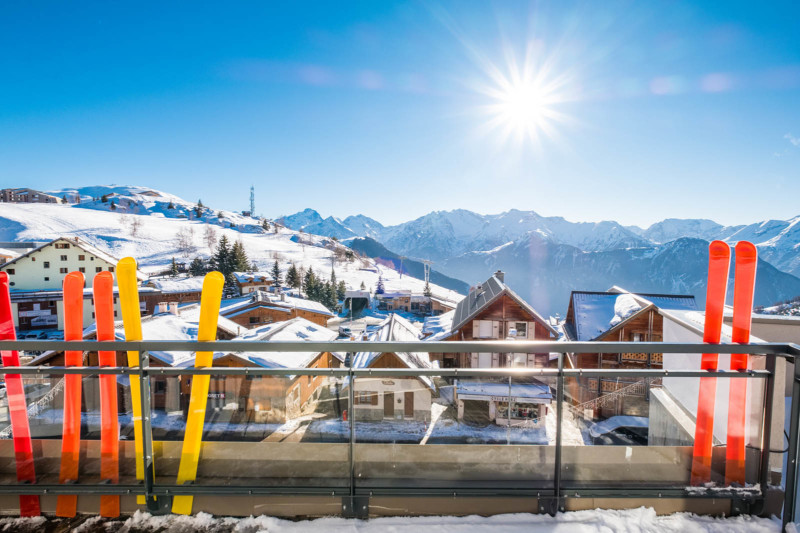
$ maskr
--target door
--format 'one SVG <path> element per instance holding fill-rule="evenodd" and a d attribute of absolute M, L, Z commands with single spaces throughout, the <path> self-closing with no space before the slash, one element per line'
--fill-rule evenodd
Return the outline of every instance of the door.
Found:
<path fill-rule="evenodd" d="M 394 392 L 384 392 L 384 418 L 394 418 Z"/>
<path fill-rule="evenodd" d="M 414 414 L 413 410 L 414 392 L 404 392 L 404 416 L 407 418 L 413 418 Z"/>

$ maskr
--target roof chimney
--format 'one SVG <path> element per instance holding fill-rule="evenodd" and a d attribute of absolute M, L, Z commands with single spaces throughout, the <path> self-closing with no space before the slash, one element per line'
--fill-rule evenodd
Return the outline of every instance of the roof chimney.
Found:
<path fill-rule="evenodd" d="M 504 283 L 504 272 L 500 270 L 497 270 L 494 275 L 501 283 Z"/>

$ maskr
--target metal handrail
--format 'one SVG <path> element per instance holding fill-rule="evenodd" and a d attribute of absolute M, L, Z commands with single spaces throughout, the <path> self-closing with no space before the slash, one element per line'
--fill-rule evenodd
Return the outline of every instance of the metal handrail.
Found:
<path fill-rule="evenodd" d="M 742 505 L 761 505 L 765 502 L 770 449 L 769 432 L 776 359 L 783 358 L 793 361 L 800 353 L 800 346 L 787 343 L 717 344 L 687 343 L 509 341 L 405 342 L 351 341 L 312 342 L 224 341 L 202 342 L 194 341 L 19 341 L 0 341 L 0 350 L 76 351 L 139 351 L 140 367 L 66 367 L 34 366 L 0 367 L 0 374 L 49 375 L 79 374 L 86 375 L 114 374 L 137 375 L 141 377 L 145 460 L 145 484 L 132 486 L 94 485 L 4 485 L 0 492 L 26 494 L 93 492 L 99 494 L 143 494 L 151 511 L 164 510 L 164 495 L 175 494 L 233 493 L 240 494 L 295 494 L 320 492 L 320 487 L 261 487 L 239 486 L 213 487 L 194 485 L 178 487 L 154 482 L 152 467 L 153 438 L 150 411 L 149 377 L 157 376 L 200 375 L 288 376 L 309 375 L 347 377 L 351 379 L 368 376 L 503 377 L 511 378 L 536 377 L 556 380 L 557 419 L 554 481 L 546 487 L 510 488 L 496 487 L 444 488 L 376 487 L 358 487 L 354 474 L 354 420 L 350 416 L 350 483 L 348 487 L 325 487 L 324 492 L 342 496 L 351 514 L 359 514 L 355 502 L 372 494 L 404 494 L 409 493 L 479 495 L 488 496 L 514 494 L 534 495 L 543 502 L 542 509 L 554 513 L 562 510 L 565 497 L 590 496 L 629 497 L 647 495 L 662 497 L 705 498 L 729 497 Z M 713 377 L 728 379 L 766 379 L 760 477 L 762 489 L 744 490 L 683 491 L 678 488 L 583 487 L 564 483 L 561 478 L 561 426 L 564 403 L 564 380 L 568 378 L 593 377 L 659 378 L 670 377 Z M 558 353 L 558 368 L 426 369 L 353 369 L 230 367 L 190 368 L 149 367 L 149 351 L 282 352 L 405 352 L 458 353 L 463 352 Z M 723 371 L 651 369 L 595 369 L 563 368 L 566 353 L 621 353 L 633 350 L 640 353 L 688 354 L 717 353 L 742 353 L 767 356 L 767 370 Z M 789 467 L 785 496 L 784 521 L 794 520 L 796 488 L 800 411 L 800 366 L 796 364 L 792 411 L 790 426 Z M 353 405 L 353 387 L 350 387 L 350 405 Z"/>

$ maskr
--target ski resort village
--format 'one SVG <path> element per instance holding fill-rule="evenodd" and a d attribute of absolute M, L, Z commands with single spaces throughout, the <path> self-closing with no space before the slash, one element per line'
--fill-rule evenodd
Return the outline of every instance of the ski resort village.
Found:
<path fill-rule="evenodd" d="M 787 481 L 794 373 L 792 361 L 757 350 L 748 355 L 703 355 L 690 343 L 800 343 L 800 319 L 793 312 L 792 294 L 800 280 L 756 257 L 774 255 L 774 245 L 795 246 L 794 220 L 762 226 L 762 243 L 739 238 L 759 233 L 749 228 L 704 228 L 711 243 L 698 237 L 695 224 L 664 223 L 660 228 L 623 233 L 613 222 L 587 226 L 544 219 L 533 213 L 506 213 L 481 222 L 471 235 L 466 213 L 433 213 L 445 235 L 462 235 L 446 256 L 424 253 L 405 227 L 385 228 L 365 217 L 323 219 L 311 210 L 274 219 L 254 216 L 254 190 L 249 211 L 229 212 L 145 187 L 98 186 L 45 192 L 26 189 L 0 190 L 0 285 L 5 289 L 4 340 L 30 341 L 15 360 L 5 351 L 3 365 L 39 368 L 21 377 L 7 374 L 0 401 L 0 446 L 29 433 L 37 478 L 51 485 L 97 475 L 98 443 L 115 451 L 101 457 L 101 480 L 126 486 L 149 479 L 134 465 L 153 453 L 156 478 L 178 474 L 178 487 L 187 482 L 247 486 L 338 486 L 351 472 L 371 492 L 384 483 L 413 482 L 423 492 L 458 479 L 480 484 L 491 478 L 515 485 L 552 483 L 553 467 L 588 496 L 570 500 L 570 509 L 592 508 L 595 495 L 613 498 L 632 487 L 642 491 L 641 501 L 658 509 L 740 514 L 747 504 L 779 514 Z M 99 514 L 111 518 L 143 508 L 150 512 L 250 514 L 251 505 L 229 498 L 222 508 L 207 494 L 163 499 L 166 491 L 143 507 L 124 495 L 102 496 Z M 501 256 L 503 250 L 544 245 L 551 247 L 584 246 L 580 257 L 526 276 L 530 256 Z M 143 341 L 144 351 L 70 350 L 62 341 Z M 77 509 L 90 513 L 95 500 L 58 493 L 57 502 L 34 501 L 67 518 Z M 588 261 L 599 271 L 591 285 L 579 283 Z M 646 491 L 651 486 L 678 492 L 663 501 Z M 91 367 L 134 368 L 114 374 L 92 374 Z M 713 389 L 700 372 L 711 369 L 721 373 Z M 491 499 L 475 502 L 486 515 L 497 512 Z M 639 275 L 642 269 L 656 269 L 671 282 Z M 196 341 L 221 341 L 208 352 L 197 351 Z M 535 280 L 549 276 L 574 283 L 544 285 Z M 327 503 L 308 514 L 337 514 Z M 632 262 L 651 264 L 633 272 L 620 266 Z M 61 467 L 44 467 L 63 449 Z M 482 239 L 487 250 L 463 252 Z M 192 458 L 181 452 L 193 441 L 197 451 Z M 223 460 L 231 453 L 243 462 L 236 467 Z M 140 369 L 147 368 L 147 389 L 142 388 Z M 88 369 L 82 374 L 63 374 L 70 367 Z M 198 368 L 217 369 L 217 374 L 192 373 Z M 368 516 L 363 510 L 345 511 L 347 516 Z M 11 465 L 12 447 L 0 448 Z M 597 492 L 604 481 L 619 488 Z M 453 267 L 453 257 L 463 257 L 462 268 Z M 541 496 L 538 511 L 549 511 Z"/>

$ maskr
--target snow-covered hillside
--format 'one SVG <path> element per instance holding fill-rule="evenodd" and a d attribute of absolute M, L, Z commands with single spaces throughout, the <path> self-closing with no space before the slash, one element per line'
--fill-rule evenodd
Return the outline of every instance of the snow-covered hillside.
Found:
<path fill-rule="evenodd" d="M 225 234 L 231 243 L 241 239 L 250 260 L 266 271 L 277 258 L 284 273 L 293 261 L 298 267 L 312 268 L 324 278 L 329 278 L 333 264 L 338 279 L 355 289 L 363 282 L 368 289 L 374 289 L 379 276 L 383 277 L 387 289 L 408 289 L 422 293 L 424 281 L 405 274 L 400 278 L 399 273 L 370 259 L 356 258 L 349 262 L 345 257 L 346 247 L 325 237 L 299 233 L 286 228 L 264 230 L 259 220 L 233 213 L 214 210 L 203 211 L 198 219 L 193 212 L 196 204 L 165 193 L 139 187 L 115 187 L 107 202 L 89 200 L 110 193 L 108 187 L 72 189 L 85 197 L 84 203 L 67 205 L 41 204 L 2 204 L 0 211 L 0 241 L 47 241 L 60 236 L 79 237 L 116 257 L 135 256 L 145 272 L 162 271 L 172 258 L 189 260 L 197 256 L 207 258 L 212 251 L 208 244 Z M 456 292 L 431 284 L 434 295 L 457 302 L 462 297 Z M 182 253 L 178 243 L 181 239 L 190 244 Z M 115 202 L 116 209 L 110 208 L 111 200 Z M 175 209 L 167 209 L 171 201 Z"/>

